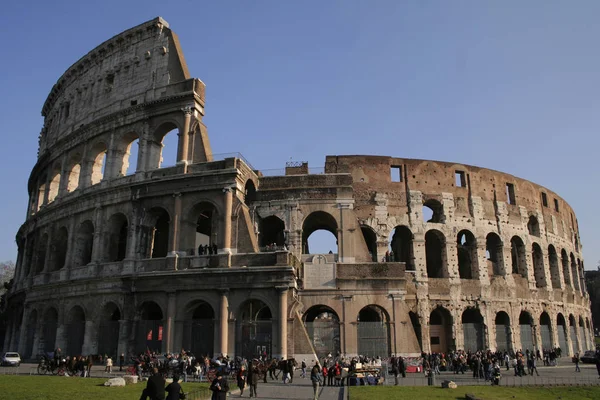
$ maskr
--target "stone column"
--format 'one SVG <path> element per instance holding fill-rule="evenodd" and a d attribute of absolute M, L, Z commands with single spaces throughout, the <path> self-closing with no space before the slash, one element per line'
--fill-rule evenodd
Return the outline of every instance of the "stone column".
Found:
<path fill-rule="evenodd" d="M 96 321 L 90 320 L 85 321 L 85 330 L 83 343 L 82 348 L 82 353 L 87 355 L 88 354 L 97 354 L 98 346 L 98 325 Z"/>
<path fill-rule="evenodd" d="M 223 189 L 225 200 L 224 198 L 225 209 L 223 219 L 223 235 L 222 244 L 221 248 L 223 253 L 231 253 L 231 226 L 232 208 L 233 196 L 232 192 L 232 188 L 228 187 Z"/>
<path fill-rule="evenodd" d="M 447 276 L 444 272 L 444 277 L 448 277 L 450 280 L 450 282 L 459 283 L 460 281 L 460 276 L 458 266 L 457 245 L 455 240 L 452 237 L 451 240 L 446 239 L 445 249 L 446 247 L 446 262 Z"/>
<path fill-rule="evenodd" d="M 168 294 L 167 315 L 166 322 L 165 337 L 164 341 L 166 344 L 166 352 L 173 352 L 174 336 L 174 323 L 176 311 L 176 292 L 172 292 Z"/>
<path fill-rule="evenodd" d="M 277 286 L 276 289 L 279 295 L 279 324 L 278 328 L 279 345 L 277 348 L 277 352 L 274 357 L 287 359 L 287 336 L 288 338 L 287 329 L 287 318 L 288 300 L 288 296 L 289 286 Z"/>
<path fill-rule="evenodd" d="M 103 248 L 102 234 L 103 236 L 103 227 L 106 225 L 102 223 L 103 215 L 103 211 L 101 207 L 96 207 L 95 210 L 94 224 L 95 222 L 93 238 L 92 258 L 91 263 L 97 263 L 102 261 Z"/>
<path fill-rule="evenodd" d="M 170 248 L 170 255 L 173 256 L 179 255 L 178 254 L 180 243 L 180 221 L 182 206 L 182 195 L 179 191 L 171 196 L 174 198 L 174 213 L 172 217 L 170 226 L 171 230 L 170 235 L 171 239 Z"/>
<path fill-rule="evenodd" d="M 127 355 L 129 351 L 128 345 L 131 323 L 131 321 L 127 320 L 119 320 L 119 335 L 118 342 L 117 351 L 119 355 L 123 353 Z"/>
<path fill-rule="evenodd" d="M 477 275 L 472 278 L 479 280 L 482 285 L 489 285 L 491 280 L 487 265 L 486 246 L 485 237 L 483 241 L 479 240 L 476 249 L 477 260 L 476 260 L 478 267 Z M 497 260 L 497 264 L 503 261 L 501 260 Z"/>
<path fill-rule="evenodd" d="M 219 335 L 220 339 L 219 344 L 219 349 L 218 353 L 228 355 L 228 318 L 229 314 L 228 303 L 228 290 L 221 290 L 220 293 L 219 325 Z"/>
<path fill-rule="evenodd" d="M 179 138 L 178 147 L 177 164 L 183 164 L 187 167 L 189 156 L 189 137 L 190 125 L 191 117 L 194 111 L 193 107 L 187 106 L 181 109 L 184 114 L 184 122 L 183 131 L 178 133 Z"/>

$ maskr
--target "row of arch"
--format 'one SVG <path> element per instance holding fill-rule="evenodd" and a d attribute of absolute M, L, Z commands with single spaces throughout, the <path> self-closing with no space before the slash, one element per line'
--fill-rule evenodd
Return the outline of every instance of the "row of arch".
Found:
<path fill-rule="evenodd" d="M 179 130 L 177 121 L 168 121 L 158 126 L 150 136 L 145 140 L 135 131 L 126 132 L 113 140 L 107 140 L 101 139 L 88 145 L 84 148 L 74 150 L 62 161 L 57 161 L 49 167 L 48 174 L 40 176 L 41 180 L 37 186 L 37 195 L 31 197 L 31 212 L 35 213 L 42 206 L 53 202 L 59 195 L 72 192 L 78 189 L 98 184 L 104 179 L 116 178 L 143 170 L 150 170 L 173 165 L 177 159 L 178 135 Z M 165 148 L 176 148 L 166 153 Z M 132 155 L 138 159 L 132 161 Z"/>

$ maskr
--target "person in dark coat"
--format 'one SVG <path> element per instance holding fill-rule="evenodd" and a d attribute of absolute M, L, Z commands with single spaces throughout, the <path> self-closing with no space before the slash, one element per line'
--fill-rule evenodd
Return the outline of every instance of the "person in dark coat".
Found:
<path fill-rule="evenodd" d="M 226 377 L 225 378 L 221 372 L 218 372 L 216 377 L 211 384 L 209 389 L 213 392 L 211 400 L 227 400 L 227 393 L 229 389 L 228 383 Z"/>
<path fill-rule="evenodd" d="M 258 397 L 257 394 L 257 385 L 259 378 L 259 371 L 257 366 L 255 365 L 250 365 L 249 369 L 248 370 L 247 380 L 248 384 L 250 387 L 250 398 L 254 397 Z M 265 374 L 266 376 L 266 371 Z"/>
<path fill-rule="evenodd" d="M 152 400 L 165 400 L 165 381 L 163 377 L 158 373 L 158 369 L 154 367 L 152 376 L 148 379 L 146 388 L 143 391 L 140 400 L 147 400 L 148 396 Z"/>
<path fill-rule="evenodd" d="M 242 365 L 238 371 L 236 378 L 237 380 L 237 385 L 240 390 L 240 397 L 242 397 L 244 392 L 244 390 L 246 383 L 246 370 L 244 366 Z"/>
<path fill-rule="evenodd" d="M 173 378 L 173 382 L 168 385 L 165 389 L 166 393 L 167 391 L 167 396 L 165 400 L 179 400 L 179 395 L 181 391 L 182 393 L 182 388 L 178 382 L 179 380 L 179 376 L 174 374 Z"/>

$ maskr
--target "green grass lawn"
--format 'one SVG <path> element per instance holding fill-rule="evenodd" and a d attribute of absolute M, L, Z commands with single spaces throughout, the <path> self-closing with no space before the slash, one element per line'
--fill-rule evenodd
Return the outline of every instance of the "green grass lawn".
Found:
<path fill-rule="evenodd" d="M 108 379 L 100 378 L 90 378 L 47 376 L 26 376 L 0 375 L 0 399 L 15 400 L 63 400 L 67 399 L 80 400 L 138 400 L 147 382 L 122 387 L 104 387 L 103 383 Z M 201 391 L 205 393 L 200 398 L 210 397 L 207 383 L 182 383 L 182 387 L 185 392 L 192 392 Z"/>
<path fill-rule="evenodd" d="M 387 400 L 426 399 L 464 399 L 466 393 L 470 393 L 482 399 L 489 400 L 519 399 L 526 400 L 579 400 L 600 399 L 600 387 L 520 387 L 460 386 L 456 389 L 443 389 L 439 387 L 371 386 L 361 386 L 359 387 L 350 387 L 350 400 L 368 400 L 383 399 Z"/>

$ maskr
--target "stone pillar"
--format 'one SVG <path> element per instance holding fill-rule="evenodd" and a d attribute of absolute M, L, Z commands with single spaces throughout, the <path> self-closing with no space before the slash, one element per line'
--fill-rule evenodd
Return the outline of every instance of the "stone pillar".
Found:
<path fill-rule="evenodd" d="M 228 301 L 228 290 L 222 290 L 220 293 L 219 325 L 219 335 L 220 339 L 219 344 L 219 349 L 218 353 L 228 355 L 228 318 L 229 314 Z"/>
<path fill-rule="evenodd" d="M 166 352 L 173 352 L 174 336 L 174 323 L 176 312 L 176 293 L 172 292 L 168 293 L 167 316 L 166 321 L 165 337 L 164 341 L 166 344 Z"/>
<path fill-rule="evenodd" d="M 478 268 L 477 275 L 472 278 L 479 280 L 482 285 L 489 285 L 491 280 L 487 265 L 486 246 L 485 239 L 484 237 L 483 242 L 479 241 L 476 248 L 477 261 Z M 503 261 L 501 260 L 497 260 L 497 264 Z"/>
<path fill-rule="evenodd" d="M 103 248 L 103 243 L 102 238 L 105 224 L 103 224 L 103 211 L 101 207 L 96 207 L 95 209 L 94 224 L 95 222 L 93 238 L 92 258 L 91 263 L 97 263 L 102 261 Z"/>
<path fill-rule="evenodd" d="M 88 354 L 97 354 L 98 350 L 98 325 L 96 321 L 90 320 L 85 321 L 85 327 L 84 338 L 82 348 L 82 353 L 87 355 Z"/>
<path fill-rule="evenodd" d="M 288 300 L 288 296 L 289 286 L 277 286 L 276 289 L 279 295 L 279 323 L 278 330 L 279 344 L 277 348 L 277 353 L 272 356 L 279 358 L 283 357 L 283 358 L 287 359 L 287 355 L 288 351 L 287 346 L 287 318 Z"/>
<path fill-rule="evenodd" d="M 174 213 L 171 220 L 170 228 L 171 230 L 170 235 L 171 239 L 170 246 L 170 255 L 173 256 L 179 255 L 178 254 L 180 243 L 180 221 L 182 206 L 182 193 L 178 192 L 172 195 L 174 199 Z"/>
<path fill-rule="evenodd" d="M 445 246 L 446 248 L 446 268 L 447 272 L 444 272 L 444 277 L 448 277 L 450 280 L 450 282 L 456 283 L 460 283 L 460 276 L 458 266 L 457 244 L 453 237 L 449 239 L 447 237 Z"/>
<path fill-rule="evenodd" d="M 128 344 L 131 325 L 131 321 L 127 320 L 119 320 L 119 333 L 117 351 L 119 355 L 123 353 L 127 355 L 129 351 Z"/>
<path fill-rule="evenodd" d="M 223 219 L 223 236 L 222 244 L 221 248 L 223 253 L 231 253 L 231 231 L 232 205 L 233 199 L 232 188 L 228 187 L 223 189 L 225 199 L 224 200 L 225 207 Z"/>
<path fill-rule="evenodd" d="M 46 250 L 44 264 L 42 273 L 47 273 L 49 269 L 51 259 L 53 258 L 52 255 L 53 239 L 54 229 L 50 229 L 48 232 L 48 236 L 46 246 Z"/>
<path fill-rule="evenodd" d="M 415 277 L 418 282 L 426 282 L 428 278 L 427 276 L 426 255 L 425 242 L 423 234 L 415 234 L 413 241 L 413 247 L 415 271 Z"/>
<path fill-rule="evenodd" d="M 21 329 L 20 329 L 18 346 L 17 350 L 21 356 L 22 358 L 25 353 L 26 349 L 27 336 L 28 326 L 24 321 L 28 321 L 30 313 L 29 311 L 23 313 L 23 317 L 21 323 Z"/>
<path fill-rule="evenodd" d="M 32 344 L 31 353 L 29 354 L 29 358 L 34 359 L 38 356 L 37 355 L 43 351 L 42 344 L 43 346 L 43 341 L 40 339 L 43 335 L 44 324 L 41 321 L 41 317 L 38 316 L 35 327 L 34 335 Z"/>
<path fill-rule="evenodd" d="M 192 107 L 188 106 L 181 109 L 184 114 L 184 122 L 183 131 L 178 133 L 179 139 L 178 145 L 177 164 L 183 164 L 187 167 L 189 156 L 189 137 L 190 125 L 191 117 L 194 111 Z"/>

